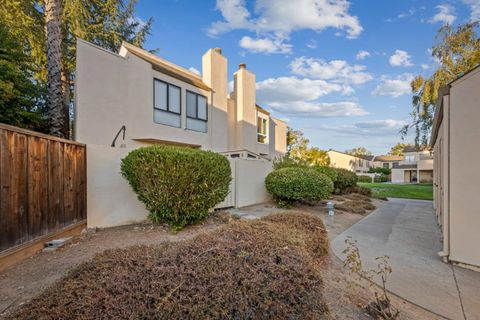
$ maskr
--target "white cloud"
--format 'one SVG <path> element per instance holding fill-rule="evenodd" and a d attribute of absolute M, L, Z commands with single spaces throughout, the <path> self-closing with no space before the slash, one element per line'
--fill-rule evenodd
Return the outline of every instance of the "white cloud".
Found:
<path fill-rule="evenodd" d="M 278 103 L 268 105 L 274 111 L 284 114 L 289 114 L 293 116 L 300 117 L 337 117 L 360 116 L 368 114 L 357 102 L 347 101 L 335 102 L 331 103 L 319 102 L 297 101 L 290 104 Z"/>
<path fill-rule="evenodd" d="M 197 69 L 193 67 L 190 67 L 188 70 L 193 73 L 198 74 L 196 75 L 200 75 L 200 71 Z"/>
<path fill-rule="evenodd" d="M 443 23 L 444 24 L 452 24 L 456 18 L 455 14 L 455 10 L 454 7 L 448 4 L 441 4 L 443 5 L 438 5 L 434 8 L 436 8 L 438 12 L 432 17 L 428 20 L 428 22 L 433 24 L 439 22 Z"/>
<path fill-rule="evenodd" d="M 386 119 L 384 120 L 373 120 L 369 121 L 359 122 L 352 124 L 324 125 L 321 124 L 317 127 L 320 129 L 338 132 L 343 135 L 364 136 L 378 136 L 379 134 L 384 135 L 395 133 L 398 133 L 401 128 L 407 124 L 407 122 L 403 120 Z"/>
<path fill-rule="evenodd" d="M 345 89 L 341 85 L 327 82 L 323 80 L 300 79 L 296 77 L 280 77 L 278 78 L 272 78 L 261 81 L 257 83 L 257 100 L 263 104 L 274 104 L 283 103 L 287 104 L 298 101 L 312 101 L 331 93 L 341 92 Z"/>
<path fill-rule="evenodd" d="M 394 54 L 390 56 L 389 63 L 393 66 L 413 66 L 412 62 L 411 61 L 411 57 L 408 52 L 401 50 L 397 49 Z"/>
<path fill-rule="evenodd" d="M 356 58 L 358 60 L 362 60 L 371 55 L 368 51 L 362 50 L 361 50 L 357 53 Z"/>
<path fill-rule="evenodd" d="M 347 89 L 343 86 L 338 84 L 328 82 L 323 80 L 299 79 L 295 77 L 282 77 L 268 79 L 257 83 L 257 101 L 261 104 L 267 106 L 273 110 L 280 113 L 300 117 L 329 117 L 360 116 L 368 113 L 356 102 L 346 101 L 329 103 L 317 101 L 319 98 L 332 93 L 340 93 L 344 94 Z"/>
<path fill-rule="evenodd" d="M 275 53 L 291 53 L 292 47 L 291 45 L 283 42 L 283 39 L 278 39 L 260 38 L 254 39 L 248 36 L 244 36 L 239 42 L 239 46 L 251 52 L 256 53 L 274 54 Z"/>
<path fill-rule="evenodd" d="M 314 49 L 318 47 L 318 44 L 316 40 L 312 39 L 308 41 L 306 45 L 309 48 Z"/>
<path fill-rule="evenodd" d="M 427 64 L 421 64 L 421 68 L 424 70 L 426 70 L 430 68 L 431 67 Z"/>
<path fill-rule="evenodd" d="M 472 21 L 479 21 L 480 19 L 480 0 L 463 0 L 463 2 L 467 5 L 469 5 L 471 10 L 470 19 Z"/>
<path fill-rule="evenodd" d="M 341 83 L 346 86 L 350 84 L 361 84 L 369 81 L 373 79 L 372 75 L 366 72 L 365 71 L 366 67 L 361 65 L 351 65 L 343 60 L 332 60 L 328 62 L 320 59 L 300 57 L 293 60 L 290 64 L 291 71 L 295 74 L 316 79 L 331 80 L 336 83 Z"/>
<path fill-rule="evenodd" d="M 269 39 L 276 38 L 285 40 L 289 38 L 292 32 L 305 29 L 310 29 L 319 32 L 325 29 L 330 28 L 345 30 L 347 38 L 355 38 L 359 36 L 363 29 L 357 17 L 349 14 L 349 9 L 350 3 L 346 0 L 331 1 L 329 0 L 303 0 L 299 1 L 283 0 L 256 0 L 253 12 L 251 12 L 246 8 L 245 0 L 217 0 L 216 7 L 222 14 L 224 20 L 213 22 L 207 31 L 210 36 L 214 37 L 233 30 L 246 30 L 254 32 L 261 38 L 268 36 Z"/>
<path fill-rule="evenodd" d="M 413 75 L 411 74 L 405 73 L 393 79 L 385 76 L 382 77 L 382 82 L 373 90 L 372 94 L 376 96 L 390 96 L 396 98 L 406 94 L 411 94 L 411 88 L 410 84 L 413 79 Z"/>

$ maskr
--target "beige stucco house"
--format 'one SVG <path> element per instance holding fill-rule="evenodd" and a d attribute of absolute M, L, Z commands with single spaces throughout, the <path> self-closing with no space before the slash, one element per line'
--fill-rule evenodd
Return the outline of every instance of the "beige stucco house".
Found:
<path fill-rule="evenodd" d="M 434 153 L 434 205 L 439 223 L 443 233 L 443 250 L 440 254 L 448 261 L 473 269 L 480 271 L 480 171 L 476 169 L 480 155 L 479 143 L 480 139 L 480 65 L 440 90 L 436 108 L 430 144 Z"/>
<path fill-rule="evenodd" d="M 202 56 L 202 74 L 198 75 L 142 49 L 124 42 L 117 54 L 79 39 L 77 45 L 74 136 L 76 140 L 87 144 L 89 190 L 88 194 L 89 226 L 106 226 L 123 224 L 144 219 L 146 212 L 119 173 L 120 160 L 132 149 L 153 144 L 166 144 L 193 147 L 222 153 L 231 160 L 233 179 L 231 193 L 223 205 L 237 207 L 265 201 L 268 197 L 264 185 L 264 179 L 273 166 L 271 160 L 286 153 L 286 122 L 273 117 L 256 103 L 256 75 L 242 63 L 234 74 L 233 92 L 228 92 L 228 61 L 219 48 L 210 49 Z M 116 201 L 120 201 L 121 205 L 116 206 Z"/>
<path fill-rule="evenodd" d="M 328 150 L 327 153 L 330 159 L 330 166 L 337 168 L 341 168 L 349 170 L 359 174 L 369 173 L 368 172 L 372 164 L 372 157 L 358 157 L 338 151 L 334 150 Z"/>
<path fill-rule="evenodd" d="M 399 161 L 398 164 L 394 164 L 391 168 L 391 181 L 395 183 L 433 183 L 433 156 L 431 151 L 427 149 L 423 149 L 412 146 L 406 146 L 403 151 L 403 160 Z"/>
<path fill-rule="evenodd" d="M 398 166 L 401 161 L 403 161 L 404 157 L 403 156 L 387 155 L 381 155 L 379 156 L 375 156 L 373 160 L 373 167 L 377 168 L 379 167 L 388 169 L 392 169 L 394 167 Z"/>

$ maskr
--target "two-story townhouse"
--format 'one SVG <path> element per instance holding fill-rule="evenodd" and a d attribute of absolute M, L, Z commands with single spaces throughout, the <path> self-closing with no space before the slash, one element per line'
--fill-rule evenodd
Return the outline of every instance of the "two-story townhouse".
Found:
<path fill-rule="evenodd" d="M 148 214 L 119 173 L 120 160 L 132 149 L 153 144 L 165 144 L 199 148 L 222 153 L 229 158 L 232 168 L 231 193 L 221 205 L 239 207 L 269 200 L 264 185 L 264 178 L 273 169 L 271 160 L 286 153 L 286 123 L 273 117 L 256 103 L 256 76 L 242 63 L 233 75 L 233 91 L 228 93 L 228 61 L 219 48 L 210 49 L 202 56 L 202 71 L 199 75 L 128 43 L 123 43 L 118 53 L 114 53 L 79 39 L 77 45 L 74 136 L 77 141 L 87 144 L 87 180 L 89 187 L 87 191 L 87 223 L 89 227 L 100 227 L 124 224 L 143 220 Z"/>
<path fill-rule="evenodd" d="M 430 150 L 416 147 L 414 146 L 406 146 L 403 151 L 403 160 L 396 166 L 392 167 L 392 182 L 397 183 L 429 183 L 433 182 L 433 156 Z"/>
<path fill-rule="evenodd" d="M 330 159 L 330 166 L 337 168 L 341 168 L 349 170 L 354 172 L 358 174 L 362 174 L 367 173 L 372 165 L 372 160 L 371 162 L 372 157 L 360 157 L 354 156 L 349 154 L 334 150 L 328 150 L 327 153 Z"/>
<path fill-rule="evenodd" d="M 375 156 L 373 160 L 373 167 L 379 168 L 378 167 L 389 169 L 396 167 L 400 164 L 400 162 L 404 160 L 404 156 L 386 155 L 382 155 L 378 156 Z"/>

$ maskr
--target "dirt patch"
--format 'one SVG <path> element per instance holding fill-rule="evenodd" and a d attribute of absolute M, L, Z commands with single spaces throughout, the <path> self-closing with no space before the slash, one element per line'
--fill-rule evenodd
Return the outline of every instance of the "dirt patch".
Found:
<path fill-rule="evenodd" d="M 260 220 L 233 222 L 219 230 L 200 235 L 190 240 L 158 246 L 138 246 L 125 249 L 108 250 L 71 271 L 68 276 L 27 305 L 10 318 L 61 319 L 134 318 L 183 319 L 187 318 L 218 319 L 325 319 L 329 311 L 324 302 L 320 266 L 328 250 L 327 234 L 320 218 L 306 214 L 277 214 Z"/>

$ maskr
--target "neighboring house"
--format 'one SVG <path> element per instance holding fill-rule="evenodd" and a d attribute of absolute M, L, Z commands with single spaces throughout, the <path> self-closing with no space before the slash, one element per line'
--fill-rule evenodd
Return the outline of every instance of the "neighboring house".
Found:
<path fill-rule="evenodd" d="M 327 153 L 330 159 L 330 166 L 337 168 L 341 168 L 349 170 L 354 172 L 358 174 L 368 173 L 372 163 L 371 157 L 358 157 L 348 154 L 334 150 L 328 150 Z"/>
<path fill-rule="evenodd" d="M 378 167 L 386 168 L 387 169 L 391 169 L 394 167 L 398 166 L 401 161 L 403 161 L 404 157 L 403 156 L 385 155 L 381 155 L 379 156 L 375 156 L 373 160 L 373 166 L 377 168 Z"/>
<path fill-rule="evenodd" d="M 429 183 L 433 182 L 433 156 L 430 150 L 425 150 L 411 146 L 406 146 L 403 151 L 403 160 L 399 161 L 397 165 L 392 165 L 391 181 L 394 183 Z"/>
<path fill-rule="evenodd" d="M 434 206 L 443 234 L 443 250 L 440 254 L 448 261 L 473 269 L 480 271 L 480 171 L 476 169 L 480 158 L 480 150 L 479 146 L 480 136 L 480 65 L 474 69 L 455 80 L 439 91 L 430 144 L 433 148 L 435 173 L 434 178 Z"/>
<path fill-rule="evenodd" d="M 231 193 L 222 206 L 244 206 L 264 201 L 269 198 L 264 186 L 264 179 L 272 167 L 272 159 L 283 155 L 286 151 L 286 123 L 273 117 L 265 110 L 256 104 L 256 83 L 255 74 L 247 69 L 243 63 L 234 74 L 233 92 L 228 93 L 228 61 L 219 48 L 210 49 L 202 56 L 202 74 L 198 75 L 135 46 L 123 42 L 118 55 L 79 39 L 77 44 L 74 136 L 76 140 L 87 144 L 88 164 L 88 202 L 90 218 L 89 226 L 109 226 L 145 219 L 146 213 L 122 177 L 118 174 L 120 159 L 133 149 L 154 144 L 165 144 L 191 147 L 223 153 L 229 158 L 232 166 L 232 178 Z M 130 207 L 125 204 L 125 197 L 130 198 Z M 121 205 L 113 208 L 115 201 L 120 201 Z M 136 216 L 131 216 L 135 210 L 142 212 Z"/>

